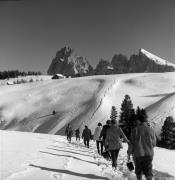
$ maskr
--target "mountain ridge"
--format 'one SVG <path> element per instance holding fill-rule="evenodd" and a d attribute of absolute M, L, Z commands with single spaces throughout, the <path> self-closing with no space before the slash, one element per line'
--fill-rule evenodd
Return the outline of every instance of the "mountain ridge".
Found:
<path fill-rule="evenodd" d="M 140 51 L 138 52 L 143 54 L 152 60 L 159 64 L 163 65 L 167 65 L 175 67 L 175 64 L 172 63 L 162 58 L 161 58 L 158 56 L 142 48 L 141 48 L 138 50 Z"/>
<path fill-rule="evenodd" d="M 100 59 L 98 63 L 94 69 L 89 63 L 88 58 L 87 58 L 83 56 L 77 55 L 71 47 L 67 46 L 66 46 L 57 51 L 55 58 L 54 57 L 52 61 L 47 72 L 49 76 L 50 75 L 58 74 L 62 74 L 66 76 L 70 76 L 74 77 L 75 76 L 96 75 L 116 74 L 127 73 L 131 73 L 152 72 L 170 72 L 175 71 L 175 64 L 172 63 L 155 55 L 152 53 L 142 48 L 140 48 L 138 54 L 135 54 L 131 55 L 129 59 L 124 55 L 120 53 L 121 54 L 114 54 L 113 58 L 109 62 L 108 60 Z"/>

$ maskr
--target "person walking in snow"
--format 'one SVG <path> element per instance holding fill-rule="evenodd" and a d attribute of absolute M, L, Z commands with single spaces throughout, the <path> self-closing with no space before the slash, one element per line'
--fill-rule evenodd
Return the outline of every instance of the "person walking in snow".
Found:
<path fill-rule="evenodd" d="M 66 128 L 65 133 L 67 137 L 68 142 L 71 142 L 71 140 L 73 133 L 72 127 L 71 127 L 69 123 L 68 126 Z"/>
<path fill-rule="evenodd" d="M 85 147 L 89 148 L 89 142 L 91 138 L 91 131 L 88 127 L 88 126 L 85 125 L 85 129 L 83 131 L 82 135 L 82 139 L 84 139 L 84 141 Z"/>
<path fill-rule="evenodd" d="M 106 125 L 104 125 L 100 134 L 99 138 L 101 139 L 102 137 L 103 144 L 105 148 L 106 151 L 105 142 L 105 140 L 108 128 L 109 129 L 111 125 L 111 120 L 107 120 L 106 123 Z"/>
<path fill-rule="evenodd" d="M 109 151 L 111 155 L 112 162 L 112 166 L 115 170 L 117 166 L 117 160 L 119 152 L 122 147 L 122 143 L 121 138 L 122 136 L 124 140 L 128 143 L 129 143 L 129 141 L 123 132 L 121 128 L 117 125 L 117 121 L 115 120 L 111 120 L 111 126 L 108 130 L 106 135 L 105 142 L 106 147 Z"/>
<path fill-rule="evenodd" d="M 56 111 L 54 109 L 52 112 L 52 115 L 55 115 L 56 113 Z"/>
<path fill-rule="evenodd" d="M 95 127 L 94 136 L 93 138 L 96 142 L 97 150 L 99 154 L 102 154 L 103 152 L 103 142 L 100 137 L 101 132 L 102 128 L 102 124 L 100 123 L 99 122 L 96 128 Z"/>
<path fill-rule="evenodd" d="M 80 142 L 80 133 L 79 128 L 75 130 L 76 141 L 79 140 Z"/>
<path fill-rule="evenodd" d="M 130 159 L 130 156 L 133 155 L 133 158 L 135 166 L 135 172 L 137 179 L 138 180 L 142 180 L 142 174 L 144 174 L 146 178 L 146 180 L 152 180 L 153 176 L 152 169 L 152 162 L 154 154 L 154 148 L 156 145 L 156 134 L 154 130 L 148 125 L 147 120 L 147 116 L 143 114 L 144 115 L 140 115 L 139 120 L 137 120 L 137 127 L 131 131 L 130 144 L 128 150 L 128 159 Z"/>

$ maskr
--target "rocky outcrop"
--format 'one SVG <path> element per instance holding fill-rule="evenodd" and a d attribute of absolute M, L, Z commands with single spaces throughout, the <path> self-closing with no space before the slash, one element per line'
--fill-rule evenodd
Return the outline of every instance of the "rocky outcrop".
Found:
<path fill-rule="evenodd" d="M 70 76 L 85 75 L 91 74 L 93 71 L 93 70 L 92 66 L 91 66 L 86 58 L 82 56 L 75 55 L 73 51 L 70 47 L 66 46 L 65 47 L 58 51 L 56 54 L 55 58 L 53 59 L 51 64 L 48 70 L 48 75 L 58 74 L 62 74 L 66 76 Z"/>
<path fill-rule="evenodd" d="M 152 72 L 168 72 L 175 71 L 175 64 L 171 63 L 170 62 L 159 57 L 143 49 L 140 49 L 138 54 L 131 55 L 129 59 L 127 59 L 127 57 L 121 54 L 117 54 L 113 56 L 111 63 L 114 69 L 113 72 L 114 74 L 123 73 L 133 73 Z"/>
<path fill-rule="evenodd" d="M 175 66 L 174 64 L 155 55 L 143 49 L 140 49 L 138 55 L 133 55 L 130 57 L 129 64 L 129 72 L 168 72 L 175 71 Z"/>

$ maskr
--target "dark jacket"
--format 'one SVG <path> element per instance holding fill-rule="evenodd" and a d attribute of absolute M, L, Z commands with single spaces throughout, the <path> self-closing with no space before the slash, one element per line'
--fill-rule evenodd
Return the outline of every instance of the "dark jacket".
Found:
<path fill-rule="evenodd" d="M 100 134 L 100 140 L 102 137 L 104 142 L 105 140 L 107 131 L 110 127 L 110 125 L 104 125 Z"/>
<path fill-rule="evenodd" d="M 82 136 L 82 138 L 89 140 L 91 139 L 91 130 L 87 128 L 86 127 L 83 131 Z"/>
<path fill-rule="evenodd" d="M 72 136 L 73 132 L 72 128 L 70 127 L 72 126 L 67 126 L 65 132 L 66 135 L 68 136 Z"/>
<path fill-rule="evenodd" d="M 79 137 L 80 136 L 80 132 L 79 129 L 76 129 L 75 132 L 76 137 Z"/>
<path fill-rule="evenodd" d="M 141 123 L 143 124 L 137 126 L 134 130 L 131 131 L 131 137 L 130 139 L 131 143 L 129 147 L 128 152 L 129 154 L 133 154 L 134 157 L 151 156 L 155 155 L 154 154 L 154 148 L 156 145 L 156 135 L 154 130 L 145 123 Z"/>

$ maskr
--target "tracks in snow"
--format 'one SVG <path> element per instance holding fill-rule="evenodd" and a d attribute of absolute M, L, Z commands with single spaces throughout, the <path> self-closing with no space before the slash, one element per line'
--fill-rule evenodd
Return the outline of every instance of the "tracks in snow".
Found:
<path fill-rule="evenodd" d="M 101 157 L 97 152 L 95 143 L 91 141 L 90 144 L 90 148 L 85 148 L 82 141 L 76 142 L 74 138 L 71 144 L 66 141 L 66 137 L 59 137 L 55 136 L 55 138 L 49 140 L 48 144 L 38 151 L 38 157 L 35 159 L 28 160 L 21 165 L 24 167 L 22 171 L 14 173 L 9 177 L 5 180 L 19 180 L 40 179 L 43 177 L 48 180 L 69 180 L 67 179 L 76 180 L 88 179 L 111 180 L 136 180 L 134 172 L 129 172 L 126 166 L 127 158 L 126 152 L 127 148 L 126 144 L 120 151 L 117 164 L 118 169 L 114 171 L 111 166 L 111 161 L 108 161 Z M 161 176 L 166 177 L 170 177 L 165 174 L 160 174 L 162 172 L 154 171 L 156 178 Z"/>

